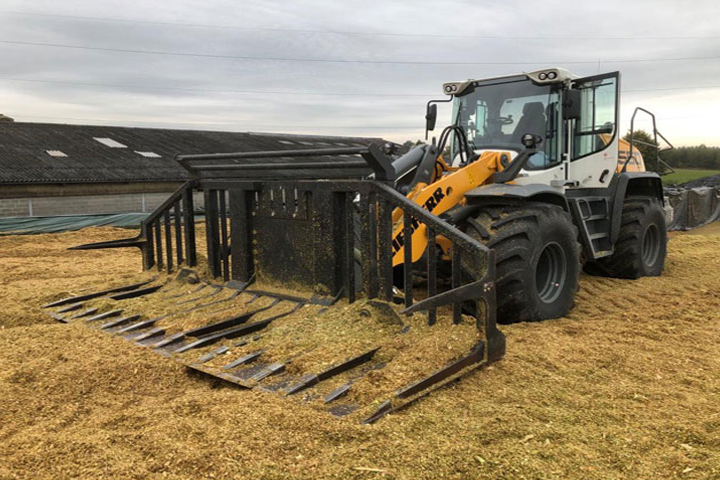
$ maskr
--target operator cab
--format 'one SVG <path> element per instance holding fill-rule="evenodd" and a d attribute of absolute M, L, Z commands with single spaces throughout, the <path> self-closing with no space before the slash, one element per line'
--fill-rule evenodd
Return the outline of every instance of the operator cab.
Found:
<path fill-rule="evenodd" d="M 619 75 L 615 72 L 581 79 L 561 67 L 517 75 L 443 84 L 443 92 L 452 96 L 452 125 L 462 128 L 467 138 L 469 152 L 461 152 L 464 143 L 451 136 L 451 158 L 453 166 L 459 166 L 468 153 L 479 155 L 486 151 L 503 151 L 511 153 L 512 158 L 525 149 L 521 141 L 522 136 L 529 133 L 542 137 L 537 153 L 530 157 L 516 183 L 541 183 L 568 186 L 599 187 L 607 186 L 608 171 L 614 172 L 618 154 L 617 142 Z M 575 162 L 582 159 L 589 161 Z"/>

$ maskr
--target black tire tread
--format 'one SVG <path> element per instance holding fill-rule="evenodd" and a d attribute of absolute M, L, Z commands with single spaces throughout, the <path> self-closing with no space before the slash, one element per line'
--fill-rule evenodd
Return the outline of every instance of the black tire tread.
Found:
<path fill-rule="evenodd" d="M 644 219 L 650 215 L 652 209 L 660 209 L 658 201 L 654 197 L 633 196 L 627 198 L 623 206 L 620 232 L 615 244 L 615 250 L 613 254 L 588 263 L 585 270 L 589 273 L 615 278 L 628 279 L 636 279 L 646 275 L 642 264 L 640 246 L 642 233 L 641 228 Z"/>
<path fill-rule="evenodd" d="M 540 240 L 538 231 L 541 217 L 560 217 L 572 230 L 574 239 L 578 238 L 578 231 L 569 213 L 557 206 L 541 203 L 529 203 L 522 206 L 511 206 L 479 210 L 475 218 L 468 220 L 467 234 L 496 251 L 496 273 L 497 309 L 499 322 L 506 323 L 544 320 L 533 310 L 527 297 L 526 280 L 532 257 Z M 576 242 L 576 260 L 579 264 L 580 244 Z M 575 281 L 573 293 L 577 290 L 577 278 Z"/>

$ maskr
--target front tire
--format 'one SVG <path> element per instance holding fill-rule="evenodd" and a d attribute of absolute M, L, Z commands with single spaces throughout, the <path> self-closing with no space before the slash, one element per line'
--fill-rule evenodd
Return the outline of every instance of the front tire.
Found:
<path fill-rule="evenodd" d="M 658 276 L 663 272 L 666 254 L 667 236 L 664 212 L 658 200 L 652 197 L 633 196 L 626 198 L 623 206 L 620 232 L 615 245 L 615 252 L 610 256 L 601 258 L 585 266 L 588 273 L 615 278 L 634 279 L 646 276 Z"/>
<path fill-rule="evenodd" d="M 537 321 L 565 316 L 574 305 L 574 295 L 578 288 L 580 247 L 577 241 L 577 231 L 569 214 L 560 207 L 546 204 L 532 203 L 526 205 L 485 208 L 467 222 L 467 233 L 496 252 L 496 281 L 498 323 L 509 323 L 528 321 Z"/>

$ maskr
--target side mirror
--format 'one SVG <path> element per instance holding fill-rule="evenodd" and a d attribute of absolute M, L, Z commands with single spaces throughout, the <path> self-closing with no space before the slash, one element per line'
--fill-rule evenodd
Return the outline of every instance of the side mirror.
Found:
<path fill-rule="evenodd" d="M 535 134 L 529 133 L 525 133 L 521 138 L 521 143 L 529 150 L 534 149 L 542 143 L 543 139 L 541 136 Z"/>
<path fill-rule="evenodd" d="M 581 113 L 581 94 L 580 90 L 567 90 L 563 93 L 565 93 L 563 103 L 563 119 L 567 120 L 574 119 L 580 119 Z"/>
<path fill-rule="evenodd" d="M 425 115 L 426 123 L 426 131 L 431 131 L 435 129 L 437 118 L 437 104 L 430 104 L 427 108 L 426 117 Z"/>

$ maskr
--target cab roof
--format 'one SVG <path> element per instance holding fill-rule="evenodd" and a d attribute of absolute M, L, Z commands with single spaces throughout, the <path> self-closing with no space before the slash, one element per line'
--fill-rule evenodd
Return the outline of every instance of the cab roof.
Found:
<path fill-rule="evenodd" d="M 471 85 L 476 85 L 493 80 L 519 78 L 517 79 L 527 78 L 538 84 L 547 84 L 562 83 L 579 77 L 565 69 L 557 67 L 552 68 L 547 68 L 535 71 L 480 79 L 471 79 L 459 82 L 449 82 L 443 84 L 443 92 L 447 95 L 460 95 Z"/>

